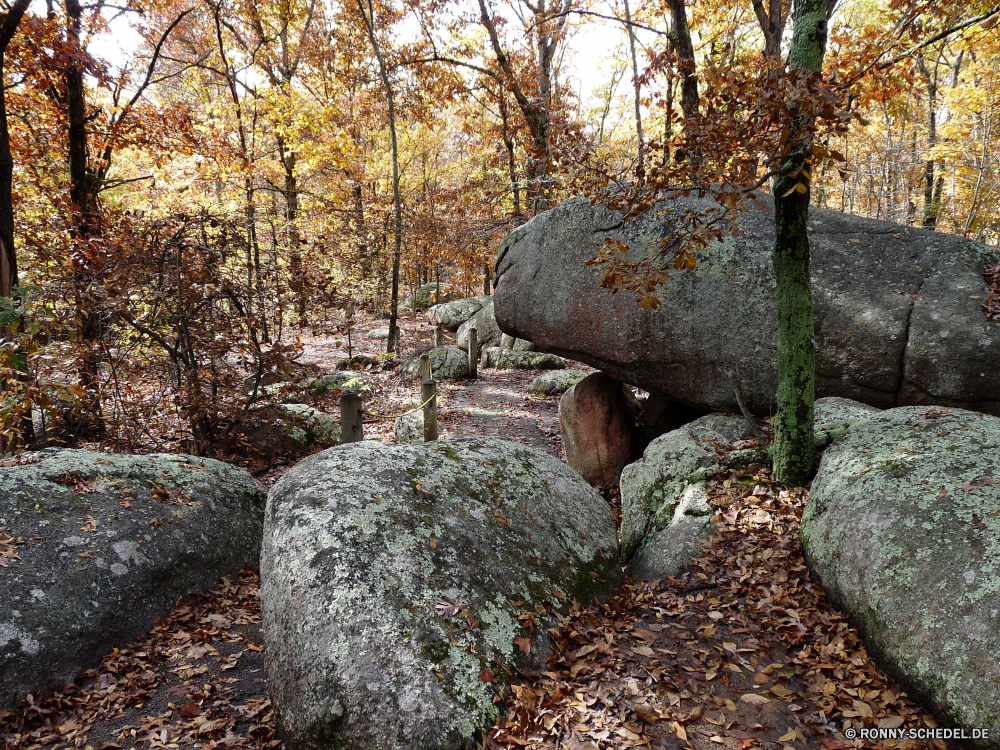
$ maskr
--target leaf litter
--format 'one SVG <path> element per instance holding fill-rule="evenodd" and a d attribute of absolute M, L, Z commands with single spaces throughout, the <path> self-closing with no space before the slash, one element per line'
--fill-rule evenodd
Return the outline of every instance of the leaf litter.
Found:
<path fill-rule="evenodd" d="M 81 679 L 44 696 L 28 695 L 15 713 L 0 709 L 0 748 L 30 750 L 36 748 L 98 750 L 113 748 L 226 748 L 258 750 L 280 746 L 264 678 L 258 573 L 246 568 L 233 580 L 226 579 L 209 591 L 183 597 L 175 610 L 134 642 L 107 655 L 99 668 L 87 671 Z"/>
<path fill-rule="evenodd" d="M 938 725 L 873 663 L 857 633 L 829 603 L 819 585 L 810 578 L 800 547 L 799 524 L 808 490 L 776 484 L 767 468 L 757 465 L 752 473 L 713 481 L 708 487 L 715 509 L 715 536 L 703 545 L 703 554 L 678 575 L 659 582 L 629 581 L 604 605 L 584 608 L 574 601 L 571 613 L 551 632 L 554 647 L 545 671 L 508 689 L 505 712 L 486 739 L 487 748 L 552 748 L 562 750 L 606 750 L 635 747 L 745 750 L 749 748 L 842 750 L 848 748 L 931 748 L 943 750 L 959 745 L 939 740 L 846 740 L 842 732 L 849 727 L 919 728 Z"/>

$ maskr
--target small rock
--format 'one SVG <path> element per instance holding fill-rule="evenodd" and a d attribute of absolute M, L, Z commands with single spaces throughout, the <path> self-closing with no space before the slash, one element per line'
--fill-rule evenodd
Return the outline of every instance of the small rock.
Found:
<path fill-rule="evenodd" d="M 307 391 L 312 395 L 318 395 L 336 390 L 357 392 L 368 390 L 369 386 L 366 376 L 349 371 L 338 371 L 315 379 L 308 384 Z"/>
<path fill-rule="evenodd" d="M 553 354 L 514 350 L 497 347 L 488 347 L 483 349 L 481 363 L 483 368 L 510 369 L 542 369 L 555 370 L 565 368 L 565 362 L 559 357 Z"/>
<path fill-rule="evenodd" d="M 549 396 L 561 394 L 585 378 L 589 373 L 578 370 L 551 370 L 541 374 L 530 383 L 527 389 L 529 393 L 541 396 Z"/>
<path fill-rule="evenodd" d="M 444 379 L 453 380 L 468 377 L 468 353 L 454 347 L 443 346 L 434 348 L 426 352 L 430 359 L 432 378 L 437 379 Z M 419 377 L 419 352 L 405 361 L 402 367 L 402 373 L 407 377 Z"/>

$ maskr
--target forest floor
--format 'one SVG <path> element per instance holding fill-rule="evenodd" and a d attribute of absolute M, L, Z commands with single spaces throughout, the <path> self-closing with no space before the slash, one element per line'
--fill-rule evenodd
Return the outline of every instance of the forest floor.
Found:
<path fill-rule="evenodd" d="M 503 690 L 506 707 L 483 743 L 490 748 L 526 747 L 559 750 L 608 750 L 627 747 L 729 749 L 959 748 L 957 742 L 846 739 L 845 725 L 920 729 L 938 726 L 871 661 L 857 635 L 810 578 L 799 543 L 799 522 L 808 490 L 774 483 L 766 466 L 755 466 L 710 483 L 717 535 L 705 545 L 704 553 L 676 577 L 657 582 L 628 581 L 603 607 L 574 608 L 554 633 L 554 652 L 545 671 Z M 280 748 L 266 687 L 257 573 L 249 568 L 208 591 L 187 596 L 148 633 L 105 656 L 101 665 L 76 682 L 45 696 L 31 696 L 12 713 L 0 709 L 0 749 L 79 748 Z M 441 428 L 449 434 L 487 434 L 516 440 L 564 458 L 558 424 L 558 398 L 538 398 L 525 391 L 535 372 L 481 370 L 478 381 L 440 384 Z M 389 415 L 416 401 L 417 385 L 392 371 L 372 371 L 366 410 Z M 346 353 L 333 336 L 302 332 L 303 358 L 328 371 Z M 423 318 L 407 315 L 402 322 L 404 355 L 431 344 L 433 331 Z M 266 486 L 274 483 L 296 460 L 288 457 L 251 467 Z M 392 420 L 373 419 L 365 424 L 366 434 L 391 439 Z M 360 351 L 374 355 L 382 343 L 362 336 Z M 336 414 L 331 396 L 313 405 Z M 385 321 L 369 320 L 359 330 L 384 327 Z M 618 497 L 603 493 L 614 506 Z"/>

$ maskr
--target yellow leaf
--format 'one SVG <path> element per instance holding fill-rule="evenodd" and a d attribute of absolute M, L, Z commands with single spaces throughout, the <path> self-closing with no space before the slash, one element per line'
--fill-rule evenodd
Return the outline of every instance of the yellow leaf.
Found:
<path fill-rule="evenodd" d="M 795 187 L 795 192 L 800 194 L 804 194 L 808 192 L 808 185 L 800 181 Z"/>

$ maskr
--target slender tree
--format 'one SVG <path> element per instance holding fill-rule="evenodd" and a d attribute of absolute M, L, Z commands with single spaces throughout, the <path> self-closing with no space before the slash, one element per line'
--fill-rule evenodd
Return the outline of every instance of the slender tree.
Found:
<path fill-rule="evenodd" d="M 815 351 L 808 233 L 807 228 L 810 197 L 810 172 L 812 161 L 812 136 L 815 120 L 815 112 L 788 101 L 784 171 L 775 182 L 775 243 L 772 257 L 776 273 L 778 334 L 778 386 L 775 424 L 774 473 L 781 480 L 801 484 L 808 480 L 814 464 L 814 445 Z M 827 39 L 828 0 L 796 0 L 793 13 L 793 36 L 790 58 L 793 80 L 813 79 L 821 74 Z"/>
<path fill-rule="evenodd" d="M 375 31 L 375 13 L 371 0 L 356 0 L 374 54 L 376 58 L 387 102 L 390 138 L 394 213 L 394 244 L 392 274 L 389 336 L 387 343 L 387 352 L 396 351 L 398 332 L 397 324 L 400 264 L 402 237 L 402 201 L 400 187 L 399 154 L 397 139 L 394 92 L 382 50 Z"/>

